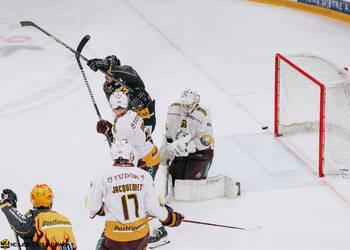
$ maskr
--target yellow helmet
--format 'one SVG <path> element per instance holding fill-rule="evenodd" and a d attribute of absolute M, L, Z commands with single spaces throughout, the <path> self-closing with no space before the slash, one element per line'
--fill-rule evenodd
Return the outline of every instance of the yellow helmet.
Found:
<path fill-rule="evenodd" d="M 35 185 L 31 193 L 31 202 L 32 202 L 34 207 L 37 208 L 42 206 L 43 207 L 50 207 L 52 203 L 53 194 L 51 189 L 48 185 L 44 184 L 37 184 L 39 185 Z"/>

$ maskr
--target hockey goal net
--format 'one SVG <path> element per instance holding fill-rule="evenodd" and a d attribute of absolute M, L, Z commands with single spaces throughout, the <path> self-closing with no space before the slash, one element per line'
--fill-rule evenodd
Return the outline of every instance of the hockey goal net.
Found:
<path fill-rule="evenodd" d="M 313 147 L 312 155 L 318 156 L 313 158 L 316 162 L 319 176 L 330 175 L 348 175 L 350 166 L 350 79 L 347 71 L 316 55 L 310 54 L 300 54 L 284 56 L 276 53 L 275 62 L 275 119 L 274 130 L 275 136 L 290 136 L 299 135 L 299 139 L 297 142 L 302 148 Z M 300 134 L 307 136 L 307 134 L 314 134 L 309 141 L 300 139 Z"/>

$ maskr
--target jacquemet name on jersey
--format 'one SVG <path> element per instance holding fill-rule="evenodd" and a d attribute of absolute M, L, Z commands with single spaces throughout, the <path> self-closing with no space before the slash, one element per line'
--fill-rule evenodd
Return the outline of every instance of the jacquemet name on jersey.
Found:
<path fill-rule="evenodd" d="M 112 192 L 112 193 L 116 193 L 132 191 L 141 191 L 143 186 L 143 184 L 124 184 L 122 185 L 114 186 Z"/>

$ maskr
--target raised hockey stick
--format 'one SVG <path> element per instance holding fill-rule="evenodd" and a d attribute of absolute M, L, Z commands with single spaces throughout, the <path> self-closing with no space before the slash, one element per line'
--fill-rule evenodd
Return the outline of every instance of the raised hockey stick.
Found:
<path fill-rule="evenodd" d="M 57 42 L 62 45 L 73 53 L 76 54 L 76 51 L 59 39 L 45 30 L 40 27 L 31 21 L 20 21 L 20 23 L 22 27 L 31 26 L 36 28 L 48 36 L 52 38 Z M 88 60 L 87 58 L 82 55 L 80 55 L 81 58 L 87 62 Z"/>
<path fill-rule="evenodd" d="M 75 56 L 77 61 L 84 80 L 84 82 L 87 88 L 92 102 L 94 106 L 96 112 L 98 116 L 99 120 L 102 120 L 101 115 L 98 108 L 94 97 L 88 81 L 85 73 L 80 60 L 81 52 L 84 47 L 89 40 L 90 38 L 90 36 L 86 34 L 80 42 L 75 53 Z M 111 141 L 106 130 L 105 134 L 108 143 L 111 148 Z"/>
<path fill-rule="evenodd" d="M 76 55 L 76 51 L 69 46 L 61 40 L 48 32 L 42 28 L 31 21 L 20 21 L 21 26 L 24 27 L 29 26 L 37 28 L 39 30 L 56 41 L 57 42 L 62 45 Z M 130 91 L 133 92 L 133 90 L 131 89 L 123 83 L 118 80 L 110 73 L 99 69 L 102 73 L 111 78 L 118 83 Z M 80 54 L 79 53 L 79 57 L 83 59 L 84 61 L 88 62 L 89 59 L 84 56 Z"/>
<path fill-rule="evenodd" d="M 16 242 L 19 250 L 23 249 L 21 247 L 21 246 L 18 236 L 15 231 L 14 231 Z"/>
<path fill-rule="evenodd" d="M 232 226 L 223 225 L 211 223 L 197 221 L 189 220 L 184 219 L 183 221 L 182 219 L 183 222 L 199 224 L 211 226 L 214 226 L 228 228 L 242 230 L 254 230 L 252 231 L 258 230 L 262 228 L 262 226 L 260 226 L 252 228 L 247 228 Z"/>

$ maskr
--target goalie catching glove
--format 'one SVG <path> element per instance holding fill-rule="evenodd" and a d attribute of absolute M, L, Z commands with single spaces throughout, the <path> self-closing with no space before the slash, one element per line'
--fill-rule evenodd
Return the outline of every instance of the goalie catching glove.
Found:
<path fill-rule="evenodd" d="M 178 157 L 184 157 L 188 156 L 189 153 L 194 153 L 196 150 L 195 144 L 193 140 L 191 140 L 191 135 L 188 135 L 184 137 L 177 140 L 173 142 L 168 144 L 167 149 L 168 151 Z"/>
<path fill-rule="evenodd" d="M 184 218 L 185 217 L 181 214 L 177 212 L 174 212 L 172 208 L 169 206 L 165 204 L 165 207 L 168 211 L 168 216 L 166 220 L 162 221 L 159 222 L 163 223 L 161 224 L 169 227 L 174 227 L 179 226 Z"/>

